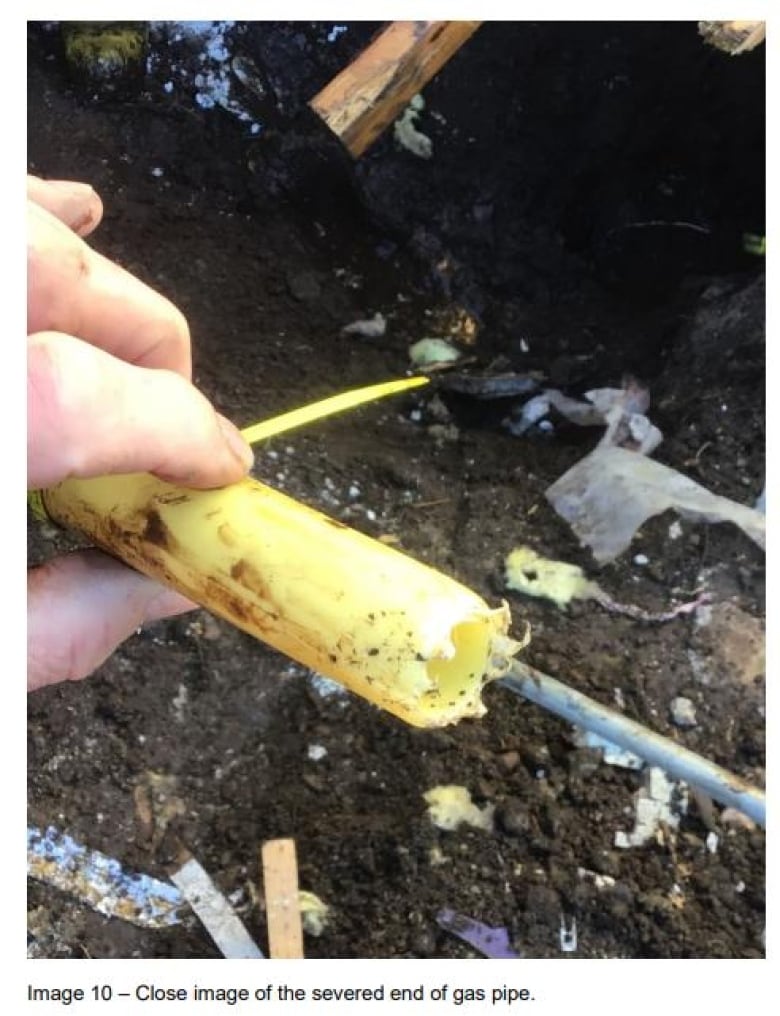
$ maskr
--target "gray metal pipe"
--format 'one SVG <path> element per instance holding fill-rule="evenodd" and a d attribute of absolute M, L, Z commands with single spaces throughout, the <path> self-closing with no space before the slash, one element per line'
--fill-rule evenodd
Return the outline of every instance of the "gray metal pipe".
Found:
<path fill-rule="evenodd" d="M 624 749 L 631 751 L 651 765 L 659 767 L 671 776 L 697 787 L 722 804 L 736 808 L 761 825 L 766 826 L 766 794 L 734 774 L 644 726 L 601 704 L 561 682 L 525 664 L 515 660 L 508 676 L 497 682 L 511 691 L 562 717 L 574 725 L 593 732 Z"/>

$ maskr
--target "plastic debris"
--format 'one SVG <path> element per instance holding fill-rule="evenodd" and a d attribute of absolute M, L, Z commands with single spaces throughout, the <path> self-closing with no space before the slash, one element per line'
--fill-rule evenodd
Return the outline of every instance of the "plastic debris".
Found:
<path fill-rule="evenodd" d="M 705 842 L 706 849 L 711 854 L 716 854 L 719 846 L 719 837 L 714 831 L 710 831 L 707 835 Z"/>
<path fill-rule="evenodd" d="M 360 319 L 348 324 L 341 329 L 341 335 L 354 335 L 362 338 L 371 339 L 379 338 L 385 335 L 387 324 L 386 317 L 380 312 L 376 312 L 372 318 L 368 319 Z"/>
<path fill-rule="evenodd" d="M 507 588 L 527 595 L 550 599 L 560 608 L 564 608 L 574 599 L 591 599 L 611 613 L 624 615 L 648 622 L 661 623 L 669 621 L 681 615 L 690 613 L 705 601 L 705 597 L 701 596 L 694 600 L 676 606 L 665 612 L 649 612 L 635 605 L 617 603 L 595 582 L 586 578 L 581 568 L 566 562 L 547 559 L 526 546 L 519 546 L 512 550 L 505 560 L 505 578 Z"/>
<path fill-rule="evenodd" d="M 687 810 L 687 791 L 682 784 L 669 780 L 663 770 L 656 767 L 648 767 L 645 777 L 645 785 L 635 796 L 635 820 L 634 829 L 629 833 L 619 831 L 615 833 L 614 843 L 616 847 L 623 849 L 643 845 L 656 838 L 662 827 L 677 828 L 679 824 L 680 814 Z"/>
<path fill-rule="evenodd" d="M 682 696 L 678 696 L 672 700 L 670 707 L 670 711 L 672 722 L 677 726 L 681 728 L 691 728 L 697 726 L 697 721 L 694 703 L 688 698 Z"/>
<path fill-rule="evenodd" d="M 649 391 L 632 378 L 626 378 L 623 388 L 609 388 L 595 389 L 585 393 L 586 402 L 571 398 L 556 389 L 548 389 L 533 397 L 520 408 L 519 416 L 512 416 L 505 423 L 510 432 L 520 437 L 546 417 L 553 408 L 572 423 L 581 426 L 603 426 L 607 428 L 600 444 L 607 446 L 626 446 L 647 455 L 662 442 L 662 434 L 645 415 L 650 403 Z"/>
<path fill-rule="evenodd" d="M 228 901 L 216 887 L 204 869 L 194 858 L 190 858 L 170 876 L 172 880 L 194 911 L 225 958 L 230 959 L 262 959 L 263 955 L 250 936 Z"/>
<path fill-rule="evenodd" d="M 181 923 L 182 911 L 186 909 L 186 901 L 179 889 L 172 885 L 143 874 L 125 871 L 119 861 L 98 851 L 90 850 L 67 835 L 50 826 L 43 832 L 34 827 L 27 827 L 27 853 L 28 875 L 74 897 L 107 917 L 117 917 L 141 927 L 157 929 Z"/>
<path fill-rule="evenodd" d="M 477 920 L 448 909 L 443 909 L 437 915 L 437 925 L 470 945 L 487 958 L 496 959 L 519 959 L 523 957 L 511 947 L 508 930 L 504 927 L 491 927 Z"/>
<path fill-rule="evenodd" d="M 411 345 L 408 350 L 411 363 L 416 367 L 422 368 L 445 363 L 451 363 L 461 359 L 463 354 L 454 346 L 444 338 L 428 337 L 420 340 Z"/>
<path fill-rule="evenodd" d="M 604 563 L 613 560 L 628 548 L 637 530 L 650 518 L 670 509 L 691 520 L 711 523 L 732 522 L 761 548 L 765 547 L 766 522 L 764 516 L 752 508 L 717 495 L 675 470 L 635 452 L 615 447 L 599 447 L 578 462 L 546 490 L 546 497 L 558 514 L 567 521 L 583 545 L 589 547 L 597 562 Z"/>
<path fill-rule="evenodd" d="M 453 831 L 463 824 L 492 832 L 493 826 L 495 806 L 489 803 L 482 810 L 474 804 L 467 788 L 457 785 L 439 785 L 428 790 L 423 796 L 428 806 L 429 816 L 434 825 L 443 830 Z"/>

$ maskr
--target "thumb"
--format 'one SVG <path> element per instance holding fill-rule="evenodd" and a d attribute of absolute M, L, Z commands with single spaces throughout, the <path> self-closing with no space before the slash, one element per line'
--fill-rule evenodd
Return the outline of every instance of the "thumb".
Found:
<path fill-rule="evenodd" d="M 47 487 L 68 477 L 86 477 L 119 473 L 150 472 L 167 481 L 197 488 L 219 487 L 239 480 L 252 465 L 252 452 L 235 427 L 217 413 L 209 401 L 182 376 L 172 371 L 130 365 L 79 339 L 58 332 L 41 332 L 28 339 L 27 395 L 28 411 L 28 487 Z"/>

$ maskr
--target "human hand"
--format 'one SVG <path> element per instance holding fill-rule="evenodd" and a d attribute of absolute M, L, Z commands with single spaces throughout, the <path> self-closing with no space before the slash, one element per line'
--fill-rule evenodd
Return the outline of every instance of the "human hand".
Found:
<path fill-rule="evenodd" d="M 99 224 L 103 212 L 100 199 L 89 185 L 28 177 L 28 353 L 27 376 L 28 434 L 28 488 L 44 488 L 72 476 L 85 477 L 117 473 L 150 472 L 170 482 L 198 488 L 218 487 L 239 480 L 251 466 L 252 453 L 235 428 L 191 384 L 190 336 L 185 318 L 170 302 L 129 273 L 95 251 L 82 240 Z M 96 550 L 62 555 L 28 572 L 28 690 L 90 673 L 142 623 L 194 608 L 193 603 Z"/>

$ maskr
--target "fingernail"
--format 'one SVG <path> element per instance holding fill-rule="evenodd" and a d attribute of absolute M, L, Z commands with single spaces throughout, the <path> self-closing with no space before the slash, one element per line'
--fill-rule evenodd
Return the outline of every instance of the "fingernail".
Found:
<path fill-rule="evenodd" d="M 252 467 L 254 463 L 254 455 L 252 450 L 241 435 L 238 429 L 228 420 L 220 414 L 217 414 L 217 419 L 225 441 L 231 452 L 240 462 L 247 473 Z"/>

